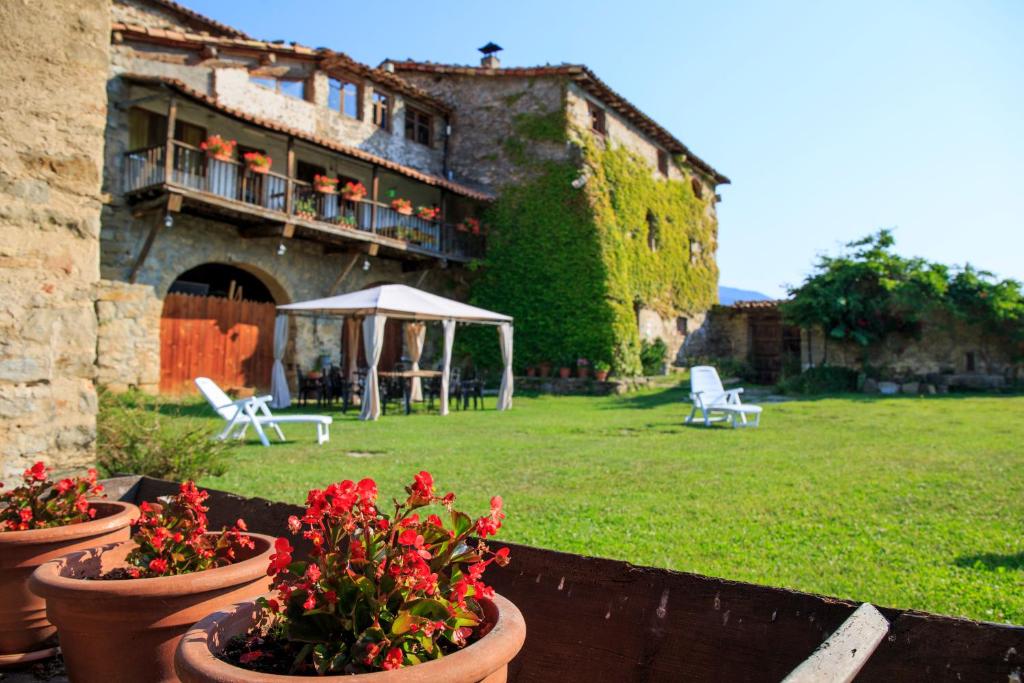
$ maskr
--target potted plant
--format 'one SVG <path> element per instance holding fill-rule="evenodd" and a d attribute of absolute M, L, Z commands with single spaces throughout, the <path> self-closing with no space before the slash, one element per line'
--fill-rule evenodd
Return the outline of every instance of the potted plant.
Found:
<path fill-rule="evenodd" d="M 423 220 L 432 221 L 438 220 L 440 213 L 440 207 L 419 206 L 416 215 Z"/>
<path fill-rule="evenodd" d="M 605 361 L 596 361 L 593 365 L 597 381 L 606 381 L 611 368 L 610 364 Z"/>
<path fill-rule="evenodd" d="M 467 217 L 455 227 L 460 231 L 465 232 L 469 232 L 473 234 L 481 234 L 481 224 L 478 218 Z"/>
<path fill-rule="evenodd" d="M 59 632 L 68 678 L 81 681 L 175 681 L 172 657 L 179 638 L 198 618 L 267 589 L 266 565 L 273 550 L 272 537 L 246 533 L 245 523 L 239 519 L 233 528 L 209 533 L 205 502 L 208 494 L 186 481 L 177 493 L 158 505 L 142 503 L 131 540 L 72 553 L 38 567 L 29 581 L 32 591 L 47 599 L 47 614 Z"/>
<path fill-rule="evenodd" d="M 338 178 L 332 178 L 324 175 L 316 174 L 314 175 L 313 184 L 314 190 L 323 194 L 336 194 L 338 182 L 339 182 Z"/>
<path fill-rule="evenodd" d="M 272 160 L 270 156 L 258 152 L 252 151 L 244 154 L 244 159 L 248 170 L 254 173 L 267 174 L 272 166 Z"/>
<path fill-rule="evenodd" d="M 334 222 L 338 225 L 348 228 L 354 229 L 357 227 L 357 223 L 355 217 L 350 215 L 339 215 L 334 218 Z"/>
<path fill-rule="evenodd" d="M 138 513 L 138 508 L 128 503 L 94 500 L 103 492 L 103 486 L 97 482 L 97 470 L 90 469 L 85 477 L 64 478 L 54 482 L 49 477 L 50 470 L 40 461 L 23 472 L 21 486 L 0 493 L 0 655 L 23 654 L 41 646 L 56 630 L 47 620 L 45 600 L 29 591 L 28 579 L 38 566 L 70 552 L 128 539 L 130 522 Z"/>
<path fill-rule="evenodd" d="M 294 209 L 296 217 L 307 220 L 315 220 L 317 216 L 315 200 L 311 197 L 296 200 Z"/>
<path fill-rule="evenodd" d="M 288 523 L 292 534 L 300 533 L 313 544 L 308 561 L 297 560 L 288 538 L 278 538 L 268 571 L 274 578 L 274 593 L 205 618 L 183 637 L 176 653 L 176 671 L 184 682 L 222 683 L 256 680 L 290 680 L 312 675 L 336 676 L 330 680 L 350 680 L 348 675 L 387 671 L 381 681 L 504 681 L 507 664 L 522 646 L 526 628 L 519 611 L 480 580 L 489 564 L 507 565 L 508 549 L 491 550 L 485 539 L 498 531 L 504 518 L 501 497 L 493 497 L 489 513 L 475 520 L 454 508 L 454 493 L 438 496 L 429 472 L 417 473 L 404 501 L 394 500 L 394 513 L 389 517 L 377 507 L 377 486 L 373 480 L 345 481 L 309 493 L 304 517 L 291 517 Z M 354 680 L 377 680 L 378 676 L 368 675 Z"/>
<path fill-rule="evenodd" d="M 590 363 L 588 359 L 584 358 L 578 358 L 576 361 L 577 377 L 583 379 L 587 378 L 589 375 Z"/>
<path fill-rule="evenodd" d="M 543 378 L 549 377 L 552 369 L 552 364 L 548 361 L 544 361 L 539 364 L 538 368 L 539 376 Z"/>
<path fill-rule="evenodd" d="M 391 208 L 399 214 L 410 216 L 412 215 L 412 205 L 410 201 L 402 198 L 396 198 L 391 203 Z"/>
<path fill-rule="evenodd" d="M 348 181 L 342 189 L 342 197 L 348 201 L 358 202 L 363 200 L 367 195 L 367 189 L 361 182 L 355 181 Z"/>
<path fill-rule="evenodd" d="M 559 377 L 563 379 L 567 379 L 571 377 L 572 373 L 570 362 L 566 362 L 559 367 Z"/>
<path fill-rule="evenodd" d="M 208 156 L 219 161 L 223 161 L 228 162 L 233 160 L 234 150 L 237 143 L 235 140 L 227 140 L 218 135 L 212 135 L 200 144 L 200 149 L 206 152 Z"/>
<path fill-rule="evenodd" d="M 531 365 L 526 367 L 526 376 L 531 378 L 536 376 L 536 369 L 535 367 Z"/>

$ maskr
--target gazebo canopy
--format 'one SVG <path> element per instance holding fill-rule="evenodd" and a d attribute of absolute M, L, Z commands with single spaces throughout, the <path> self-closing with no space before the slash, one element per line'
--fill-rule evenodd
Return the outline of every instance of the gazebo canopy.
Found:
<path fill-rule="evenodd" d="M 359 317 L 374 315 L 383 315 L 389 318 L 418 321 L 429 321 L 452 320 L 488 324 L 512 323 L 513 317 L 479 308 L 404 285 L 381 285 L 376 287 L 331 297 L 278 306 L 278 310 L 297 312 L 307 311 Z"/>
<path fill-rule="evenodd" d="M 382 285 L 347 294 L 278 306 L 279 314 L 275 328 L 274 363 L 272 375 L 272 393 L 275 407 L 286 407 L 291 402 L 282 361 L 287 340 L 286 314 L 335 315 L 361 319 L 367 372 L 361 420 L 375 420 L 380 414 L 380 394 L 377 368 L 384 340 L 384 327 L 388 318 L 406 321 L 406 336 L 412 371 L 419 372 L 419 358 L 423 348 L 425 323 L 429 321 L 441 322 L 443 330 L 443 368 L 441 372 L 440 413 L 447 415 L 452 348 L 456 322 L 496 325 L 504 364 L 497 405 L 497 410 L 508 410 L 512 404 L 513 383 L 512 364 L 513 317 L 483 309 L 403 285 Z M 421 393 L 420 379 L 417 375 L 411 380 L 410 399 Z"/>

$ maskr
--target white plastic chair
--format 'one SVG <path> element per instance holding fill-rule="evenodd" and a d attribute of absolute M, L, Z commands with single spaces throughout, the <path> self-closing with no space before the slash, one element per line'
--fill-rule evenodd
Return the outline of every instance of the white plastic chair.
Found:
<path fill-rule="evenodd" d="M 693 406 L 690 414 L 685 421 L 686 425 L 695 422 L 697 412 L 701 411 L 701 418 L 705 426 L 710 426 L 713 422 L 730 421 L 733 428 L 740 426 L 759 426 L 759 421 L 762 410 L 760 406 L 742 404 L 739 395 L 744 392 L 742 388 L 725 390 L 716 370 L 713 366 L 697 366 L 690 369 L 691 392 L 690 396 Z M 753 422 L 748 422 L 748 416 L 753 418 Z"/>
<path fill-rule="evenodd" d="M 211 406 L 228 424 L 216 438 L 224 440 L 232 436 L 241 440 L 251 424 L 264 446 L 270 446 L 269 440 L 264 430 L 264 425 L 271 427 L 283 442 L 285 438 L 278 423 L 312 423 L 316 424 L 318 445 L 329 441 L 329 427 L 333 420 L 330 416 L 308 415 L 294 415 L 276 416 L 272 415 L 267 404 L 273 397 L 268 396 L 246 398 L 233 401 L 212 379 L 201 377 L 194 380 L 197 387 Z"/>

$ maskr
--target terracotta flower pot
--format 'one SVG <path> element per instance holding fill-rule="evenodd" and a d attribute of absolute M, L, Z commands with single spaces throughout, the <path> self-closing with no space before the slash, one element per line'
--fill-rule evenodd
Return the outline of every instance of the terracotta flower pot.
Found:
<path fill-rule="evenodd" d="M 97 510 L 96 518 L 87 522 L 45 529 L 0 532 L 0 654 L 13 654 L 26 652 L 41 644 L 55 632 L 55 627 L 47 621 L 45 600 L 29 590 L 29 578 L 38 566 L 72 552 L 100 545 L 127 540 L 130 535 L 129 522 L 139 516 L 138 508 L 128 503 L 102 501 L 91 503 Z"/>
<path fill-rule="evenodd" d="M 138 681 L 177 682 L 173 667 L 174 651 L 182 634 L 201 617 L 262 593 L 269 589 L 270 580 L 266 573 L 275 540 L 266 535 L 250 534 L 257 545 L 234 564 L 184 575 L 126 580 L 85 580 L 126 565 L 125 557 L 136 545 L 130 541 L 106 545 L 82 552 L 77 552 L 40 566 L 30 578 L 31 590 L 47 599 L 47 616 L 58 629 L 66 667 L 70 678 L 76 681 Z"/>
<path fill-rule="evenodd" d="M 577 366 L 577 377 L 582 379 L 586 379 L 589 375 L 589 367 L 583 366 Z"/>
<path fill-rule="evenodd" d="M 526 368 L 526 373 L 527 377 L 535 377 L 536 375 L 536 369 L 532 366 Z"/>
<path fill-rule="evenodd" d="M 570 378 L 571 374 L 571 368 L 567 367 L 561 367 L 559 370 L 559 374 L 560 378 L 565 379 Z"/>
<path fill-rule="evenodd" d="M 605 370 L 595 370 L 595 376 L 596 380 L 601 382 L 606 381 L 607 377 L 608 377 L 609 371 Z"/>
<path fill-rule="evenodd" d="M 337 194 L 336 187 L 329 185 L 317 185 L 313 187 L 317 193 L 332 195 Z"/>
<path fill-rule="evenodd" d="M 394 670 L 357 675 L 331 676 L 316 678 L 263 674 L 237 667 L 217 658 L 225 643 L 233 637 L 246 631 L 252 624 L 255 605 L 251 602 L 242 603 L 224 611 L 209 615 L 190 629 L 181 640 L 175 656 L 175 669 L 183 683 L 223 683 L 246 682 L 267 683 L 304 680 L 329 680 L 359 683 L 430 683 L 440 681 L 448 683 L 503 683 L 506 679 L 508 664 L 521 649 L 526 636 L 526 625 L 521 613 L 511 602 L 496 594 L 493 601 L 481 600 L 487 622 L 494 625 L 483 638 L 461 650 L 440 659 Z"/>
<path fill-rule="evenodd" d="M 343 192 L 342 196 L 346 201 L 359 202 L 363 200 L 367 196 L 363 193 Z"/>
<path fill-rule="evenodd" d="M 233 161 L 233 155 L 230 153 L 210 153 L 209 157 L 217 161 L 225 162 L 229 162 Z"/>
<path fill-rule="evenodd" d="M 251 173 L 263 174 L 267 174 L 271 168 L 268 166 L 259 166 L 250 164 L 246 166 Z"/>
<path fill-rule="evenodd" d="M 405 209 L 407 208 L 399 208 L 395 209 L 396 213 L 401 214 L 399 215 L 411 216 L 413 212 L 411 208 Z"/>
<path fill-rule="evenodd" d="M 546 362 L 540 364 L 538 369 L 540 377 L 546 377 L 550 376 L 551 370 L 551 364 Z"/>

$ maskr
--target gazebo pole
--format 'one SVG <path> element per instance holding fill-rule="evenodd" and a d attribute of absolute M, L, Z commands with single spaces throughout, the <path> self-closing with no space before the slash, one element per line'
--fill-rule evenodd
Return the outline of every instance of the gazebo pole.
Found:
<path fill-rule="evenodd" d="M 446 319 L 442 321 L 444 342 L 443 349 L 443 364 L 441 381 L 440 412 L 440 416 L 449 415 L 448 402 L 452 347 L 454 338 L 455 326 L 455 320 L 451 319 Z"/>

